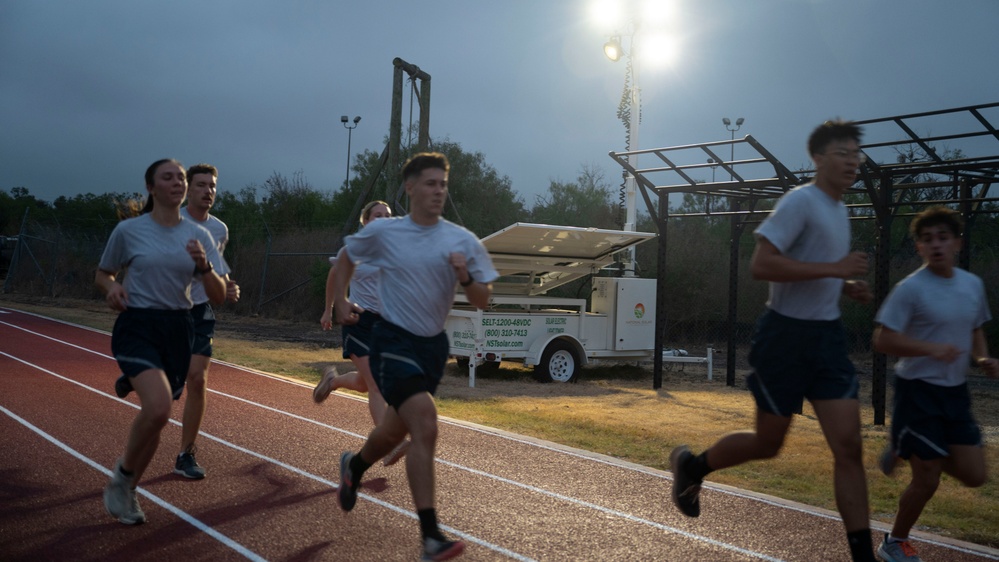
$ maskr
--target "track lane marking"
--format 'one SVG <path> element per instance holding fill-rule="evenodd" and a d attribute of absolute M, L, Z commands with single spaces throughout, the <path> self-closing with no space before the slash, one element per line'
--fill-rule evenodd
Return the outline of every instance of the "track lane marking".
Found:
<path fill-rule="evenodd" d="M 600 512 L 727 550 L 771 562 L 782 562 L 782 560 L 703 536 L 579 499 L 549 491 L 435 457 L 436 462 L 473 474 L 589 509 L 594 509 Z M 220 391 L 209 389 L 212 393 L 265 410 L 361 439 L 365 436 L 339 428 L 293 413 Z M 277 460 L 255 452 L 202 431 L 202 436 L 244 453 L 274 464 L 299 475 L 338 489 L 338 484 Z M 46 373 L 137 409 L 141 408 L 130 402 L 12 356 L 7 356 Z M 525 562 L 530 559 L 453 528 L 441 525 L 446 530 L 467 540 Z M 359 497 L 413 519 L 418 519 L 413 512 L 360 492 Z M 32 334 L 113 360 L 111 356 L 20 327 L 0 322 Z M 182 427 L 181 423 L 171 418 L 169 422 Z"/>
<path fill-rule="evenodd" d="M 582 500 L 537 488 L 498 476 L 436 458 L 437 462 L 515 486 L 517 486 L 558 499 L 625 518 L 634 522 L 644 523 L 660 529 L 672 532 L 711 544 L 715 544 L 715 540 L 634 516 Z M 610 460 L 575 452 L 517 437 L 505 432 L 446 418 L 440 418 L 444 423 L 518 443 L 618 468 L 653 476 L 665 480 L 671 480 L 672 476 L 667 476 L 656 471 L 616 463 Z M 839 517 L 822 512 L 810 510 L 805 507 L 793 505 L 747 493 L 728 487 L 716 487 L 706 482 L 703 487 L 719 493 L 757 502 L 783 509 L 804 513 L 829 520 L 840 521 Z M 366 436 L 355 433 L 295 414 L 209 388 L 210 392 L 326 428 L 336 432 L 364 439 Z M 943 542 L 928 536 L 920 536 L 919 540 L 939 547 L 993 560 L 999 560 L 999 556 L 948 542 Z M 304 383 L 262 371 L 223 361 L 212 361 L 240 371 L 296 386 L 307 387 Z M 0 323 L 32 334 L 113 360 L 113 357 L 15 325 L 0 321 Z M 74 327 L 109 335 L 108 332 L 28 312 L 18 311 L 17 312 Z M 887 531 L 890 527 L 879 522 L 872 521 L 872 530 Z M 362 402 L 366 400 L 351 395 L 339 394 L 338 397 L 352 399 Z M 94 389 L 98 393 L 137 407 L 131 403 Z M 380 505 L 382 501 L 363 494 L 358 495 Z M 210 438 L 234 448 L 240 448 L 218 438 Z M 777 560 L 761 553 L 752 554 L 767 560 Z M 70 379 L 65 379 L 87 388 L 91 388 Z M 741 548 L 734 545 L 727 545 L 737 550 Z M 458 530 L 448 529 L 456 534 L 460 534 Z M 318 481 L 327 482 L 319 477 L 315 476 Z M 171 423 L 181 424 L 171 419 Z M 257 455 L 247 450 L 248 454 Z M 721 542 L 717 546 L 726 544 Z M 274 460 L 278 464 L 284 464 Z"/>
<path fill-rule="evenodd" d="M 264 558 L 191 515 L 141 487 L 137 487 L 136 491 L 143 496 L 214 539 L 247 559 L 256 562 L 266 562 Z M 78 460 L 110 478 L 112 474 L 111 470 L 107 469 L 28 421 L 1 405 L 0 411 L 6 415 Z"/>
<path fill-rule="evenodd" d="M 335 489 L 339 488 L 338 484 L 296 467 L 205 432 L 200 432 L 199 436 L 216 442 L 240 452 L 285 469 L 293 473 Z M 521 562 L 537 562 L 531 558 L 486 541 L 461 530 L 442 524 L 441 528 L 465 540 Z M 109 394 L 4 352 L 0 350 L 0 354 L 37 370 L 139 410 L 141 407 L 128 401 Z M 418 521 L 417 515 L 411 511 L 360 492 L 358 495 L 375 504 Z M 39 429 L 34 430 L 76 457 L 110 477 L 111 471 L 84 457 Z M 167 510 L 180 512 L 162 500 L 138 487 L 144 496 L 150 497 L 155 503 L 163 505 Z M 1 405 L 1 410 L 30 427 L 35 427 Z M 182 427 L 182 423 L 172 418 L 168 420 L 173 425 Z M 331 426 L 314 422 L 324 427 L 335 429 Z M 259 404 L 264 409 L 273 409 Z M 344 432 L 356 436 L 350 432 Z"/>

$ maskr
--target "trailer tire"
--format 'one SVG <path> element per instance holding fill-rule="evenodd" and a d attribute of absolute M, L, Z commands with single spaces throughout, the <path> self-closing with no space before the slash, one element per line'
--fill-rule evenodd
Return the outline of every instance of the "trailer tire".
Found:
<path fill-rule="evenodd" d="M 579 370 L 580 360 L 576 349 L 570 344 L 556 339 L 548 345 L 542 355 L 541 360 L 534 368 L 534 375 L 537 380 L 544 383 L 557 382 L 576 382 Z"/>

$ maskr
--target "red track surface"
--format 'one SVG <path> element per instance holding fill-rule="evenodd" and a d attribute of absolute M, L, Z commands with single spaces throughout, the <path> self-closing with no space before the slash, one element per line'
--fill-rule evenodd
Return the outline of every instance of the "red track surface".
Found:
<path fill-rule="evenodd" d="M 364 560 L 390 561 L 419 559 L 419 535 L 402 464 L 387 468 L 373 466 L 354 512 L 343 514 L 335 500 L 339 452 L 358 449 L 371 426 L 365 403 L 336 393 L 322 406 L 312 403 L 310 387 L 233 365 L 214 363 L 209 378 L 209 407 L 199 440 L 199 460 L 209 473 L 203 481 L 186 481 L 170 472 L 179 447 L 182 401 L 175 403 L 172 423 L 165 428 L 160 447 L 139 489 L 148 524 L 124 527 L 104 511 L 101 494 L 137 408 L 134 395 L 119 401 L 111 389 L 118 372 L 111 356 L 109 335 L 0 307 L 0 560 Z M 670 474 L 453 420 L 442 420 L 437 456 L 438 512 L 447 532 L 466 541 L 464 560 L 849 560 L 842 525 L 834 513 L 710 484 L 702 493 L 703 516 L 693 521 L 680 515 L 670 503 Z M 999 560 L 999 551 L 921 533 L 916 544 L 926 561 Z"/>

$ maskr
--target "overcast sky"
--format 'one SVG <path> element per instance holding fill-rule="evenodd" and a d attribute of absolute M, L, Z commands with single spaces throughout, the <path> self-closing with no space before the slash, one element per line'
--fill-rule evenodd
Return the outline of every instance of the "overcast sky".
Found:
<path fill-rule="evenodd" d="M 593 23 L 589 0 L 264 1 L 0 0 L 0 190 L 23 187 L 43 201 L 80 193 L 143 192 L 142 173 L 153 160 L 173 156 L 188 165 L 204 160 L 220 167 L 219 189 L 235 190 L 262 183 L 276 171 L 290 178 L 296 172 L 321 191 L 339 189 L 345 179 L 348 135 L 339 116 L 363 117 L 352 134 L 351 151 L 382 150 L 390 120 L 393 59 L 399 57 L 432 75 L 430 137 L 458 142 L 467 151 L 480 153 L 531 207 L 552 180 L 573 181 L 584 165 L 602 169 L 609 184 L 618 184 L 621 170 L 606 154 L 624 149 L 625 129 L 615 115 L 624 83 L 625 63 L 606 60 L 601 47 L 616 28 Z M 673 9 L 664 25 L 642 25 L 640 36 L 665 31 L 673 57 L 667 66 L 641 62 L 642 119 L 638 149 L 729 139 L 721 118 L 746 118 L 737 138 L 750 133 L 790 168 L 806 165 L 805 137 L 816 124 L 830 117 L 868 119 L 999 101 L 999 50 L 995 41 L 999 2 L 991 0 L 659 0 Z"/>

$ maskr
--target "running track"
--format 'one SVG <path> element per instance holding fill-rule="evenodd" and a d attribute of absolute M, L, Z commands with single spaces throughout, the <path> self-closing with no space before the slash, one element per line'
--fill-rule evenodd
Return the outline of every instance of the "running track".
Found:
<path fill-rule="evenodd" d="M 109 354 L 109 334 L 7 309 L 0 310 L 0 560 L 369 560 L 386 561 L 419 559 L 419 536 L 402 465 L 371 468 L 354 512 L 343 514 L 336 501 L 337 460 L 342 449 L 357 450 L 371 426 L 365 402 L 336 393 L 323 405 L 312 404 L 309 386 L 229 364 L 212 365 L 208 411 L 199 440 L 199 459 L 209 472 L 205 481 L 186 481 L 170 473 L 180 438 L 181 402 L 175 403 L 172 422 L 165 428 L 160 447 L 139 489 L 148 524 L 124 527 L 105 513 L 100 495 L 137 407 L 134 395 L 123 401 L 112 395 L 116 366 Z M 670 474 L 605 457 L 452 420 L 442 420 L 437 455 L 439 515 L 445 531 L 466 541 L 464 560 L 641 560 L 646 561 L 849 560 L 840 521 L 828 512 L 730 488 L 711 486 L 702 493 L 703 516 L 696 520 L 685 519 L 670 504 Z M 920 533 L 917 545 L 925 560 L 948 561 L 999 560 L 999 551 Z"/>

